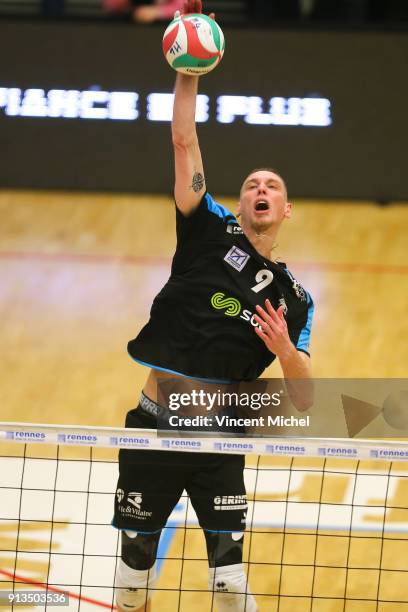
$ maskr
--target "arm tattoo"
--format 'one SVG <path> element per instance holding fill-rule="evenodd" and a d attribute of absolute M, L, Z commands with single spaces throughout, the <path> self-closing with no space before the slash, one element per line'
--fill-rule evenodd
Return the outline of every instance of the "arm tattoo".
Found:
<path fill-rule="evenodd" d="M 201 173 L 197 172 L 195 172 L 193 176 L 192 183 L 191 188 L 192 186 L 193 191 L 197 193 L 203 188 L 204 184 L 204 177 Z"/>

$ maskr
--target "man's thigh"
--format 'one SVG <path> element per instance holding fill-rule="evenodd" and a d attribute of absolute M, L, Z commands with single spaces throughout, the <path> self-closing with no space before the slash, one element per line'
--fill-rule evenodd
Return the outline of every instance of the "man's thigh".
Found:
<path fill-rule="evenodd" d="M 113 525 L 118 528 L 143 532 L 157 531 L 163 528 L 174 507 L 177 503 L 184 489 L 185 477 L 183 462 L 186 458 L 184 453 L 175 453 L 167 451 L 143 450 L 121 450 L 119 454 L 119 476 L 115 498 L 115 511 Z"/>
<path fill-rule="evenodd" d="M 247 508 L 247 499 L 244 478 L 245 457 L 241 455 L 224 455 L 207 455 L 207 460 L 193 470 L 186 486 L 190 498 L 199 520 L 200 525 L 203 529 L 213 531 L 243 531 L 245 527 Z"/>

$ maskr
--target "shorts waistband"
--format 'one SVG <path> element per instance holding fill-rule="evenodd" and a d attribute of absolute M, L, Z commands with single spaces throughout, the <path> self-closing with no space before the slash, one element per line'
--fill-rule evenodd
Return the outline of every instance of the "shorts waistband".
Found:
<path fill-rule="evenodd" d="M 139 408 L 143 412 L 148 415 L 156 418 L 160 417 L 168 413 L 168 409 L 161 406 L 149 398 L 142 392 L 140 397 Z"/>

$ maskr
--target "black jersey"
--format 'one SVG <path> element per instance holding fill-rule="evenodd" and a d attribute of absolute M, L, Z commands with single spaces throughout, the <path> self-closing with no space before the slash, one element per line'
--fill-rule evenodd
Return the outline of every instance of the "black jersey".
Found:
<path fill-rule="evenodd" d="M 128 344 L 128 352 L 136 361 L 156 369 L 202 379 L 209 379 L 215 382 L 248 381 L 256 379 L 275 358 L 255 332 L 254 328 L 257 324 L 254 318 L 256 304 L 264 305 L 267 297 L 275 309 L 283 304 L 290 338 L 298 350 L 308 352 L 313 306 L 311 298 L 282 263 L 273 262 L 259 254 L 246 237 L 233 214 L 206 193 L 194 213 L 187 218 L 176 208 L 177 245 L 172 265 L 170 278 L 153 302 L 149 320 L 137 337 Z"/>

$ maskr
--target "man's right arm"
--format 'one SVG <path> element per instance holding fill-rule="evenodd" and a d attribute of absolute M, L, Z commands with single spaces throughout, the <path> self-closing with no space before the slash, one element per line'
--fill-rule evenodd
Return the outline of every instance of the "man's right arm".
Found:
<path fill-rule="evenodd" d="M 175 199 L 177 206 L 184 216 L 189 216 L 196 209 L 206 190 L 203 166 L 196 129 L 195 118 L 198 83 L 199 77 L 177 73 L 172 124 L 172 137 L 175 161 Z"/>

